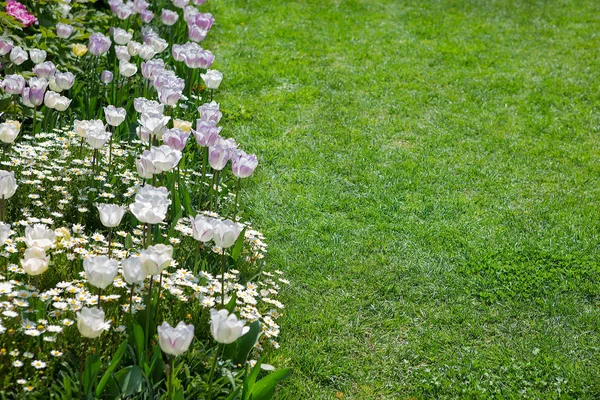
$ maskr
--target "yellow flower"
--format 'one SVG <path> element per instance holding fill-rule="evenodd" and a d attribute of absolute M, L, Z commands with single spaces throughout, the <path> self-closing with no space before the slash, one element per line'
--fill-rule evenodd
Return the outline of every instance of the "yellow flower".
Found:
<path fill-rule="evenodd" d="M 177 128 L 185 132 L 190 132 L 192 127 L 192 123 L 190 122 L 185 121 L 177 119 L 176 118 L 173 122 L 174 128 Z"/>
<path fill-rule="evenodd" d="M 85 55 L 87 53 L 88 49 L 84 44 L 76 44 L 74 45 L 73 46 L 73 52 L 76 56 L 81 57 Z"/>

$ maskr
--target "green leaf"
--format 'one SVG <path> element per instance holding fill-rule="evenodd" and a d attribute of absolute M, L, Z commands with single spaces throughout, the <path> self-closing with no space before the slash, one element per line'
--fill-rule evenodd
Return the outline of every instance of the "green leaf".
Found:
<path fill-rule="evenodd" d="M 189 217 L 190 216 L 195 216 L 195 212 L 192 207 L 191 198 L 189 191 L 187 187 L 183 181 L 182 181 L 180 182 L 179 183 L 179 191 L 183 198 L 183 205 L 185 210 Z"/>
<path fill-rule="evenodd" d="M 238 347 L 237 352 L 233 360 L 235 364 L 246 364 L 247 359 L 250 352 L 257 342 L 259 337 L 262 333 L 261 325 L 258 320 L 250 324 L 250 329 L 245 335 L 241 336 L 238 340 Z"/>
<path fill-rule="evenodd" d="M 291 368 L 286 368 L 279 370 L 275 371 L 263 378 L 255 384 L 252 390 L 251 395 L 251 400 L 267 400 L 272 398 L 274 390 L 278 382 L 287 379 L 291 374 Z M 257 366 L 259 365 L 257 362 Z"/>
<path fill-rule="evenodd" d="M 91 391 L 94 382 L 100 370 L 102 364 L 99 355 L 93 354 L 86 358 L 85 363 L 85 367 L 83 375 L 83 382 L 84 396 L 88 398 L 93 398 Z"/>
<path fill-rule="evenodd" d="M 136 351 L 138 359 L 138 365 L 142 365 L 144 357 L 144 331 L 140 324 L 137 321 L 133 320 L 133 326 L 134 336 Z"/>
<path fill-rule="evenodd" d="M 232 258 L 237 262 L 243 248 L 244 241 L 246 228 L 245 226 L 244 228 L 239 235 L 236 241 L 232 250 Z"/>
<path fill-rule="evenodd" d="M 226 399 L 227 400 L 234 400 L 238 395 L 241 389 L 241 387 L 237 387 Z"/>
<path fill-rule="evenodd" d="M 127 347 L 127 341 L 124 341 L 119 347 L 114 355 L 110 364 L 100 381 L 96 389 L 96 398 L 101 396 L 105 386 L 108 382 L 110 378 L 112 373 L 116 368 L 120 362 L 124 354 Z"/>
<path fill-rule="evenodd" d="M 250 370 L 250 373 L 248 373 L 248 367 L 246 367 L 246 376 L 243 383 L 243 397 L 242 395 L 243 400 L 250 400 L 252 391 L 257 377 L 260 371 L 261 360 L 259 359 L 255 365 L 253 369 Z"/>
<path fill-rule="evenodd" d="M 133 248 L 133 244 L 132 237 L 130 233 L 128 233 L 125 239 L 125 248 L 127 249 L 129 249 Z"/>
<path fill-rule="evenodd" d="M 111 386 L 111 399 L 120 396 L 124 398 L 130 397 L 130 396 L 141 391 L 144 378 L 141 368 L 136 365 L 132 365 L 119 370 L 115 375 L 115 380 L 112 381 Z"/>

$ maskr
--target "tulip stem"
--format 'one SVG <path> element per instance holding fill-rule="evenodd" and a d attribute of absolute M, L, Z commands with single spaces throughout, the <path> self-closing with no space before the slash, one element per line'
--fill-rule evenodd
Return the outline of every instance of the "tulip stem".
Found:
<path fill-rule="evenodd" d="M 131 287 L 130 295 L 129 308 L 130 315 L 133 317 L 133 297 L 135 286 L 135 284 L 132 284 Z"/>
<path fill-rule="evenodd" d="M 146 303 L 145 326 L 145 345 L 146 349 L 145 354 L 148 355 L 148 349 L 150 338 L 150 313 L 152 293 L 153 279 L 153 275 L 150 275 L 150 280 Z"/>
<path fill-rule="evenodd" d="M 224 289 L 225 285 L 224 284 L 224 278 L 226 266 L 225 263 L 225 249 L 222 249 L 221 262 L 222 266 L 221 283 L 221 305 L 224 305 L 225 292 Z"/>
<path fill-rule="evenodd" d="M 100 308 L 101 295 L 102 289 L 100 288 L 98 288 L 98 296 L 97 300 L 98 308 Z"/>
<path fill-rule="evenodd" d="M 37 106 L 34 106 L 33 113 L 32 130 L 32 134 L 35 135 L 35 131 L 37 118 Z"/>
<path fill-rule="evenodd" d="M 158 290 L 158 295 L 156 309 L 156 311 L 158 318 L 157 318 L 160 322 L 160 316 L 158 316 L 158 313 L 160 313 L 161 292 L 163 274 L 161 270 L 160 275 Z"/>
<path fill-rule="evenodd" d="M 107 251 L 109 259 L 111 256 L 112 233 L 113 229 L 112 226 L 110 229 L 109 227 L 108 240 L 108 251 Z"/>
<path fill-rule="evenodd" d="M 212 398 L 212 389 L 214 374 L 215 371 L 218 358 L 222 346 L 219 342 L 217 348 L 211 368 L 209 376 L 208 396 L 208 400 Z"/>
<path fill-rule="evenodd" d="M 0 221 L 4 221 L 5 215 L 5 197 L 3 194 L 0 200 Z"/>
<path fill-rule="evenodd" d="M 174 375 L 175 375 L 174 368 L 174 362 L 175 356 L 171 356 L 170 359 L 170 368 L 168 380 L 168 396 L 166 396 L 170 399 L 174 399 L 173 383 Z"/>

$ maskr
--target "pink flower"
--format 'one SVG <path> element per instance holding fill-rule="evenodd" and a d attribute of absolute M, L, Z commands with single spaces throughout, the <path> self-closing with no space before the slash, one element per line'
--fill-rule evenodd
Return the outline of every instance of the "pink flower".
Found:
<path fill-rule="evenodd" d="M 26 27 L 27 27 L 35 23 L 38 23 L 38 19 L 33 15 L 27 12 L 26 8 L 23 4 L 18 2 L 14 0 L 9 0 L 5 8 L 7 15 L 11 16 L 20 22 Z"/>

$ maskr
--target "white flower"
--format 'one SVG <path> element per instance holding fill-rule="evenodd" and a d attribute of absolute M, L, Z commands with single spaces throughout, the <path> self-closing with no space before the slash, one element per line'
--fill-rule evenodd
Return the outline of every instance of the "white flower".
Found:
<path fill-rule="evenodd" d="M 178 165 L 182 157 L 182 153 L 166 145 L 163 145 L 159 147 L 153 147 L 149 150 L 144 151 L 140 159 L 141 162 L 145 171 L 155 174 L 172 170 L 174 168 Z"/>
<path fill-rule="evenodd" d="M 12 120 L 8 120 L 5 122 L 0 124 L 0 141 L 9 144 L 13 143 L 17 136 L 20 130 L 21 124 L 20 122 Z"/>
<path fill-rule="evenodd" d="M 171 201 L 168 197 L 169 195 L 168 190 L 164 187 L 157 188 L 150 185 L 146 185 L 137 192 L 134 203 L 130 204 L 130 210 L 140 222 L 144 223 L 155 224 L 161 222 L 166 218 L 166 214 Z"/>
<path fill-rule="evenodd" d="M 212 308 L 210 311 L 210 317 L 211 333 L 214 339 L 219 343 L 228 344 L 232 343 L 248 332 L 250 328 L 245 326 L 245 320 L 238 320 L 236 315 L 233 313 L 229 314 L 226 309 L 217 310 Z"/>
<path fill-rule="evenodd" d="M 123 122 L 125 121 L 126 117 L 126 110 L 123 108 L 118 108 L 112 105 L 108 106 L 104 108 L 105 117 L 108 124 L 115 127 L 119 126 Z"/>
<path fill-rule="evenodd" d="M 213 239 L 215 243 L 218 247 L 224 248 L 228 248 L 232 246 L 236 241 L 243 228 L 239 225 L 230 220 L 214 220 L 213 225 Z"/>
<path fill-rule="evenodd" d="M 187 351 L 194 337 L 194 328 L 193 324 L 187 325 L 182 320 L 175 328 L 171 327 L 167 322 L 165 322 L 157 328 L 159 339 L 159 343 L 161 348 L 164 353 L 175 356 L 179 355 Z"/>
<path fill-rule="evenodd" d="M 106 227 L 115 227 L 119 225 L 127 209 L 123 206 L 116 205 L 112 204 L 98 204 L 97 207 L 99 211 L 101 223 Z"/>
<path fill-rule="evenodd" d="M 10 224 L 5 224 L 7 223 L 0 222 L 0 246 L 3 246 L 11 235 L 12 235 L 11 226 Z M 2 293 L 1 290 L 0 293 Z"/>
<path fill-rule="evenodd" d="M 26 245 L 29 247 L 39 247 L 45 250 L 47 250 L 54 244 L 56 239 L 56 235 L 54 231 L 50 229 L 44 224 L 36 224 L 34 225 L 30 225 L 26 227 L 24 240 Z"/>
<path fill-rule="evenodd" d="M 25 250 L 24 255 L 24 259 L 21 260 L 21 264 L 23 268 L 28 275 L 34 276 L 39 275 L 45 272 L 48 268 L 50 260 L 50 256 L 46 255 L 44 248 L 33 246 Z"/>
<path fill-rule="evenodd" d="M 105 315 L 104 311 L 96 307 L 91 308 L 83 307 L 81 312 L 77 312 L 77 326 L 81 335 L 88 338 L 95 338 L 101 335 L 102 332 L 109 329 L 109 322 L 104 321 Z"/>
<path fill-rule="evenodd" d="M 44 104 L 49 108 L 55 109 L 59 111 L 64 111 L 70 106 L 71 100 L 64 96 L 62 96 L 55 92 L 50 90 L 47 90 L 44 96 Z"/>
<path fill-rule="evenodd" d="M 84 259 L 83 264 L 87 279 L 93 286 L 104 289 L 113 283 L 113 282 L 118 270 L 118 261 L 110 259 L 106 256 L 96 256 Z"/>
<path fill-rule="evenodd" d="M 21 48 L 23 47 L 18 46 L 14 46 L 16 47 L 13 47 L 9 57 L 11 62 L 16 65 L 20 65 L 30 58 L 29 57 L 26 51 Z"/>
<path fill-rule="evenodd" d="M 126 45 L 131 40 L 133 35 L 123 29 L 119 28 L 113 28 L 112 32 L 114 41 L 119 45 Z"/>
<path fill-rule="evenodd" d="M 212 223 L 214 220 L 199 213 L 192 221 L 193 236 L 196 240 L 201 241 L 205 243 L 213 239 L 213 227 Z"/>
<path fill-rule="evenodd" d="M 106 131 L 103 124 L 99 125 L 96 123 L 88 125 L 86 140 L 91 147 L 95 149 L 101 149 L 110 138 L 112 133 Z"/>
<path fill-rule="evenodd" d="M 46 367 L 46 363 L 40 360 L 33 360 L 35 361 L 31 362 L 31 365 L 37 369 L 42 369 Z"/>
<path fill-rule="evenodd" d="M 142 265 L 139 257 L 131 257 L 127 258 L 122 261 L 123 271 L 123 277 L 127 283 L 131 285 L 138 284 L 138 285 L 143 283 L 147 276 L 147 274 Z"/>
<path fill-rule="evenodd" d="M 140 251 L 139 261 L 146 275 L 157 275 L 161 273 L 163 269 L 169 266 L 173 260 L 172 256 L 173 254 L 173 247 L 170 245 L 158 244 L 153 246 L 149 246 L 147 249 Z"/>
<path fill-rule="evenodd" d="M 13 172 L 6 171 L 4 170 L 0 170 L 0 198 L 8 199 L 14 195 L 18 186 Z"/>
<path fill-rule="evenodd" d="M 207 88 L 210 89 L 217 89 L 219 86 L 223 78 L 223 74 L 220 72 L 216 70 L 209 70 L 211 69 L 207 70 L 206 74 L 201 74 L 201 76 L 205 83 Z"/>
<path fill-rule="evenodd" d="M 122 76 L 126 77 L 130 77 L 136 74 L 137 70 L 137 68 L 136 64 L 131 63 L 126 60 L 122 59 L 121 58 L 119 65 L 119 71 Z"/>
<path fill-rule="evenodd" d="M 47 54 L 47 52 L 43 50 L 37 49 L 31 49 L 29 52 L 30 59 L 36 64 L 39 64 L 45 61 Z"/>

